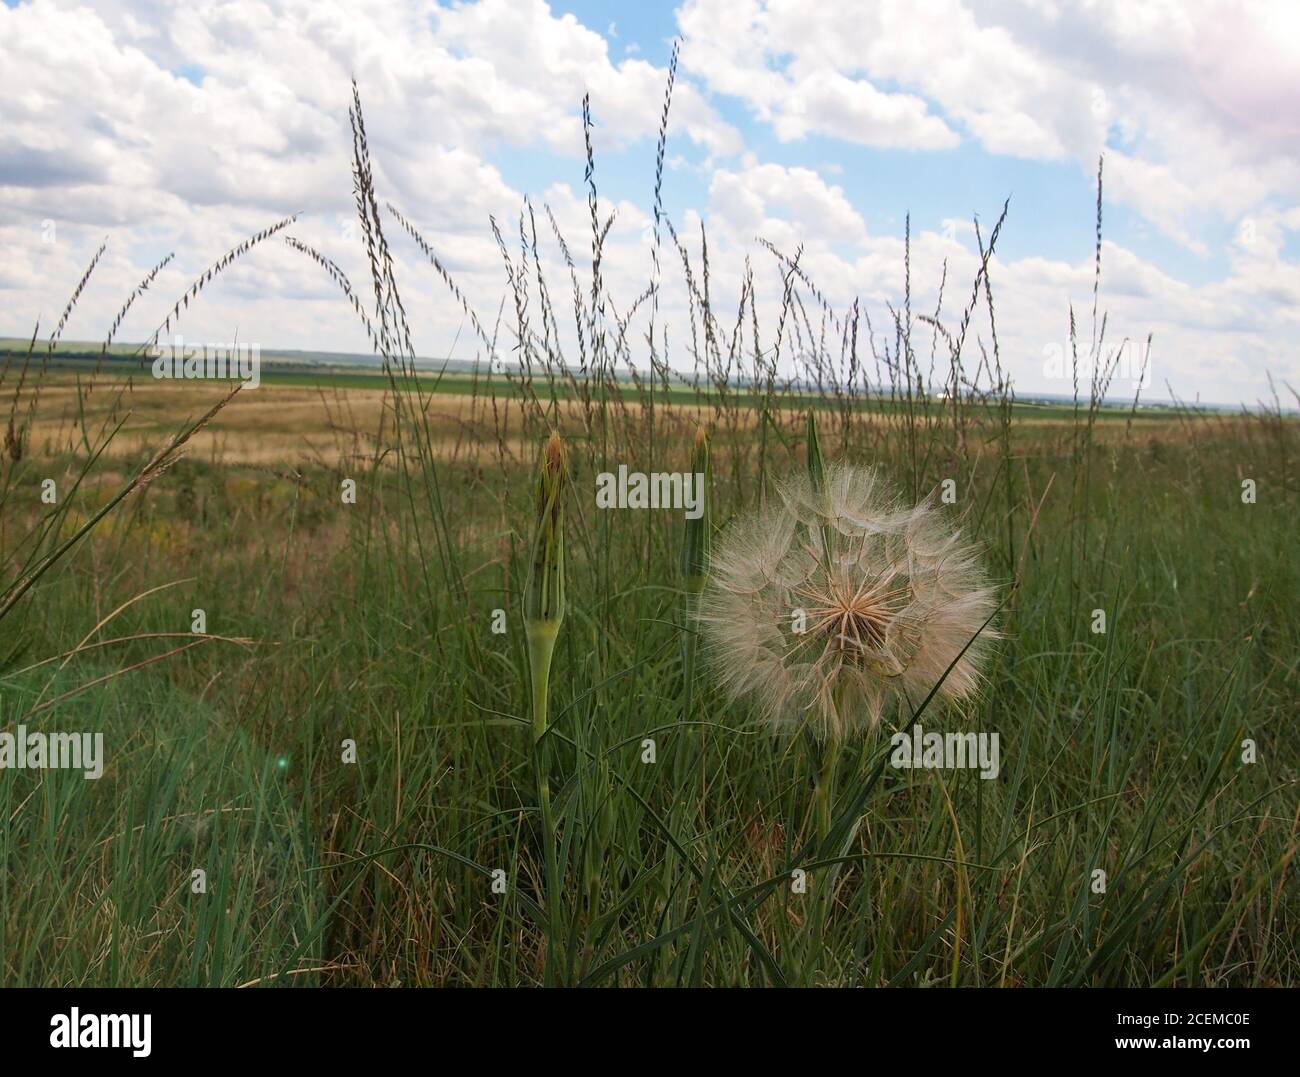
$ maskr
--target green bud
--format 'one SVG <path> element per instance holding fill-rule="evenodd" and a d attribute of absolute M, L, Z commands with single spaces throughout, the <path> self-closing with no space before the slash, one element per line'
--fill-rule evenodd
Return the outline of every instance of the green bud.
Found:
<path fill-rule="evenodd" d="M 825 466 L 818 439 L 815 410 L 810 409 L 807 414 L 807 464 L 813 488 L 816 492 L 822 492 L 825 488 Z"/>
<path fill-rule="evenodd" d="M 526 590 L 524 615 L 530 638 L 536 630 L 557 634 L 565 612 L 565 570 L 564 511 L 568 480 L 566 455 L 558 434 L 552 434 L 543 449 L 536 486 L 536 513 L 530 572 Z"/>

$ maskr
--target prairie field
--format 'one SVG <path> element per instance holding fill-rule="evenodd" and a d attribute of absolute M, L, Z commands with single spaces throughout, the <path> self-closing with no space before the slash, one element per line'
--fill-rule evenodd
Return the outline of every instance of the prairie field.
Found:
<path fill-rule="evenodd" d="M 954 479 L 952 517 L 980 546 L 1004 601 L 986 690 L 974 701 L 918 717 L 922 727 L 998 732 L 1001 774 L 887 767 L 891 722 L 845 747 L 835 779 L 833 849 L 810 837 L 816 754 L 770 731 L 683 659 L 682 512 L 594 509 L 595 475 L 620 463 L 634 470 L 687 470 L 696 428 L 711 432 L 713 528 L 771 493 L 772 478 L 806 466 L 804 400 L 690 406 L 641 398 L 550 404 L 509 386 L 498 399 L 427 393 L 395 378 L 392 390 L 264 385 L 238 393 L 160 474 L 128 491 L 0 620 L 3 725 L 103 732 L 105 772 L 10 770 L 0 788 L 4 865 L 0 949 L 5 984 L 113 985 L 291 983 L 301 985 L 625 984 L 1294 985 L 1297 971 L 1296 617 L 1296 425 L 1282 415 L 1089 414 L 1010 419 L 1001 409 L 923 400 L 895 409 L 826 399 L 817 419 L 825 456 L 877 467 L 914 500 Z M 219 385 L 102 379 L 88 392 L 57 371 L 39 388 L 25 454 L 6 462 L 3 535 L 7 593 L 146 469 L 160 444 L 226 395 Z M 534 784 L 524 607 L 537 451 L 548 430 L 562 431 L 570 465 L 567 608 L 551 671 L 550 774 L 559 861 L 558 893 L 547 888 Z M 828 911 L 814 905 L 819 879 L 834 885 Z M 63 492 L 54 506 L 39 497 L 47 477 Z M 802 895 L 789 882 L 801 866 L 812 876 Z M 105 427 L 119 431 L 101 454 L 96 437 Z"/>
<path fill-rule="evenodd" d="M 0 984 L 51 986 L 1297 986 L 1300 972 L 1297 509 L 1300 432 L 1286 393 L 1236 414 L 1179 403 L 1153 410 L 1112 391 L 1105 312 L 1069 317 L 1072 372 L 1052 405 L 1019 400 L 1001 354 L 990 266 L 1002 222 L 979 236 L 979 273 L 940 318 L 911 311 L 910 261 L 888 331 L 827 304 L 793 258 L 772 249 L 784 281 L 774 320 L 759 319 L 752 274 L 727 314 L 670 224 L 661 239 L 687 278 L 690 369 L 669 369 L 655 329 L 656 282 L 631 304 L 604 294 L 599 203 L 591 185 L 592 264 L 578 269 L 557 231 L 572 284 L 573 325 L 559 328 L 569 281 L 546 288 L 535 249 L 504 254 L 510 313 L 489 334 L 415 227 L 377 196 L 355 86 L 352 182 L 372 281 L 350 283 L 336 264 L 274 225 L 244 241 L 195 281 L 141 352 L 175 324 L 225 266 L 279 237 L 301 253 L 303 273 L 326 272 L 359 316 L 383 366 L 365 375 L 267 371 L 258 386 L 154 378 L 108 335 L 96 359 L 60 357 L 57 329 L 0 358 L 0 735 L 102 735 L 101 773 L 9 763 L 0 778 Z M 701 647 L 701 600 L 718 581 L 709 552 L 747 538 L 752 509 L 780 504 L 787 478 L 804 475 L 819 494 L 836 465 L 868 469 L 935 528 L 956 529 L 990 583 L 993 609 L 925 694 L 826 734 L 763 720 L 772 699 L 726 691 L 750 674 Z M 483 373 L 439 375 L 417 365 L 389 242 L 414 242 L 473 325 Z M 602 475 L 698 475 L 704 510 L 605 506 Z M 896 734 L 997 738 L 996 766 L 898 765 Z M 858 647 L 895 608 L 859 609 L 872 580 L 847 600 Z M 808 547 L 829 566 L 835 547 L 823 526 L 800 519 Z M 971 645 L 981 648 L 969 691 L 945 691 Z M 848 626 L 824 646 L 847 653 Z M 886 529 L 869 511 L 855 533 Z"/>

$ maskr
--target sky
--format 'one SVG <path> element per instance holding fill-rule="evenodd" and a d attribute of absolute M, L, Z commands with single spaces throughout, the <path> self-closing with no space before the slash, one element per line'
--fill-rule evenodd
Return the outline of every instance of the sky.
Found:
<path fill-rule="evenodd" d="M 793 255 L 837 313 L 859 300 L 880 349 L 894 344 L 890 309 L 901 310 L 909 214 L 912 310 L 933 313 L 956 326 L 980 265 L 974 218 L 986 239 L 1006 200 L 1010 208 L 989 268 L 997 325 L 982 306 L 972 318 L 966 365 L 994 340 L 1019 394 L 1071 393 L 1067 355 L 1071 304 L 1086 348 L 1091 339 L 1097 166 L 1105 154 L 1101 298 L 1112 346 L 1131 340 L 1110 390 L 1120 398 L 1136 392 L 1147 335 L 1145 399 L 1253 404 L 1300 377 L 1300 4 L 1233 0 L 851 0 L 688 0 L 680 5 L 530 0 L 425 3 L 307 0 L 172 3 L 3 1 L 0 32 L 0 336 L 48 335 L 97 246 L 109 246 L 62 335 L 99 342 L 128 294 L 165 254 L 175 255 L 119 328 L 118 340 L 143 341 L 202 270 L 245 237 L 293 213 L 289 233 L 336 261 L 359 289 L 369 281 L 353 215 L 348 108 L 353 77 L 362 96 L 378 188 L 423 234 L 487 326 L 494 324 L 509 285 L 492 218 L 516 261 L 525 197 L 538 219 L 540 251 L 555 295 L 572 294 L 545 212 L 549 207 L 587 285 L 591 246 L 581 104 L 590 95 L 600 214 L 615 213 L 603 256 L 606 281 L 618 309 L 628 309 L 652 277 L 655 145 L 672 47 L 680 45 L 661 198 L 698 276 L 707 236 L 712 295 L 724 324 L 733 323 L 747 258 L 753 270 L 764 347 L 772 347 L 783 291 L 782 265 L 759 239 Z M 189 342 L 239 340 L 273 348 L 369 351 L 361 324 L 321 269 L 276 237 L 225 270 L 185 312 L 180 328 Z M 476 343 L 455 300 L 391 218 L 386 223 L 419 355 L 474 358 Z M 669 364 L 691 369 L 691 322 L 679 256 L 663 231 L 660 320 Z M 501 314 L 506 362 L 514 309 Z M 644 326 L 631 359 L 645 366 Z"/>

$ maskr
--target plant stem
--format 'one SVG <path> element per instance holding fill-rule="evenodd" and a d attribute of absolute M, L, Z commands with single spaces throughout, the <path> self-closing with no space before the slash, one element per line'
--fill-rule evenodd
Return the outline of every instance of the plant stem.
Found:
<path fill-rule="evenodd" d="M 548 727 L 548 690 L 551 661 L 558 630 L 547 625 L 539 625 L 530 630 L 530 662 L 532 685 L 533 758 L 543 839 L 545 870 L 545 908 L 548 934 L 545 956 L 545 984 L 554 987 L 556 980 L 556 951 L 560 944 L 560 921 L 559 912 L 560 884 L 556 843 L 556 832 L 550 797 L 547 754 L 543 739 Z"/>
<path fill-rule="evenodd" d="M 814 859 L 821 859 L 839 851 L 826 849 L 825 845 L 831 831 L 832 807 L 834 799 L 836 773 L 840 756 L 841 741 L 836 735 L 824 742 L 814 794 L 813 817 L 815 838 Z M 805 980 L 810 983 L 817 970 L 816 956 L 825 952 L 825 934 L 832 902 L 832 894 L 838 875 L 838 866 L 827 866 L 813 881 L 813 906 L 809 920 L 808 947 L 805 954 Z"/>
<path fill-rule="evenodd" d="M 815 817 L 816 835 L 819 846 L 824 843 L 829 834 L 831 826 L 831 809 L 834 797 L 835 779 L 840 753 L 840 741 L 836 736 L 827 741 L 824 747 L 815 793 Z"/>

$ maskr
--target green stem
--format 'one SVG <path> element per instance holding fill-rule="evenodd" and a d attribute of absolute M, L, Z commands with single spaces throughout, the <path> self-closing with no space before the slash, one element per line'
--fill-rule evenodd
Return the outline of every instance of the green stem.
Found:
<path fill-rule="evenodd" d="M 685 630 L 683 634 L 683 668 L 686 696 L 686 704 L 684 710 L 684 719 L 689 721 L 693 716 L 693 709 L 696 653 L 697 649 L 696 623 L 694 617 L 699 601 L 699 592 L 688 588 L 685 599 Z"/>
<path fill-rule="evenodd" d="M 816 842 L 813 858 L 820 859 L 836 854 L 837 850 L 827 850 L 825 844 L 830 833 L 837 771 L 841 746 L 839 738 L 833 736 L 824 743 L 814 792 L 813 819 Z M 817 971 L 817 958 L 826 951 L 825 934 L 832 902 L 832 894 L 838 875 L 838 866 L 827 866 L 813 882 L 813 905 L 809 922 L 808 948 L 805 952 L 805 981 L 810 984 Z"/>
<path fill-rule="evenodd" d="M 683 668 L 684 703 L 681 720 L 688 722 L 694 719 L 695 673 L 697 646 L 696 625 L 694 614 L 699 602 L 699 589 L 688 580 L 683 603 L 683 629 L 681 637 Z M 674 778 L 679 782 L 688 761 L 685 752 L 678 749 L 674 765 Z M 696 741 L 692 741 L 696 746 L 696 760 L 702 766 L 702 745 Z M 702 739 L 703 730 L 696 735 Z"/>
<path fill-rule="evenodd" d="M 830 832 L 831 826 L 831 809 L 834 797 L 836 771 L 840 755 L 840 742 L 838 738 L 831 738 L 824 746 L 821 764 L 815 792 L 815 817 L 816 835 L 819 846 L 824 843 Z"/>
<path fill-rule="evenodd" d="M 545 870 L 545 907 L 548 934 L 545 957 L 545 984 L 554 987 L 556 980 L 557 952 L 560 945 L 560 919 L 559 915 L 560 883 L 556 842 L 556 831 L 550 797 L 547 755 L 543 741 L 548 725 L 548 691 L 550 667 L 558 630 L 544 624 L 529 629 L 529 649 L 532 684 L 533 750 L 538 803 L 543 839 Z"/>

